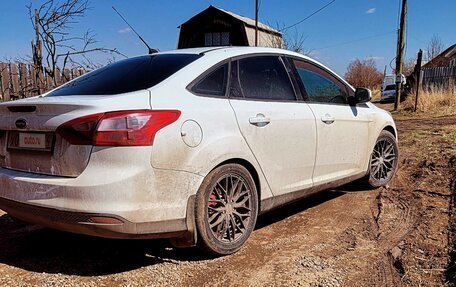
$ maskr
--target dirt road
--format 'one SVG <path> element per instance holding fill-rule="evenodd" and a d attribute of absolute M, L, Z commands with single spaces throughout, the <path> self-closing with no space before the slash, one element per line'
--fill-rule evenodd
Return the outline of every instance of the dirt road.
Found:
<path fill-rule="evenodd" d="M 353 185 L 306 199 L 261 217 L 257 227 L 246 247 L 234 255 L 215 259 L 203 258 L 195 249 L 175 250 L 163 241 L 122 241 L 98 239 L 58 232 L 16 222 L 0 211 L 0 286 L 256 286 L 455 286 L 456 232 L 456 116 L 452 117 L 420 119 L 398 119 L 401 158 L 398 174 L 389 187 L 367 191 Z"/>

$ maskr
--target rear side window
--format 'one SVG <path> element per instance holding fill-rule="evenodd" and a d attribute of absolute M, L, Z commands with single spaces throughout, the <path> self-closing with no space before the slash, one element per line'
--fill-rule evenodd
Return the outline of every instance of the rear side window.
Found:
<path fill-rule="evenodd" d="M 308 97 L 311 102 L 332 103 L 346 104 L 348 96 L 347 91 L 345 86 L 333 76 L 327 72 L 311 64 L 297 60 L 293 60 L 300 78 L 303 84 Z"/>
<path fill-rule="evenodd" d="M 238 84 L 243 97 L 250 99 L 272 100 L 285 101 L 296 101 L 296 97 L 288 74 L 281 60 L 276 56 L 260 56 L 256 57 L 248 58 L 238 60 L 238 69 L 237 73 L 239 79 Z"/>
<path fill-rule="evenodd" d="M 227 84 L 228 68 L 228 64 L 225 64 L 211 72 L 201 80 L 193 86 L 192 91 L 197 94 L 212 96 L 217 96 L 221 97 L 225 96 Z"/>
<path fill-rule="evenodd" d="M 161 82 L 179 70 L 202 56 L 194 54 L 157 54 L 137 57 L 123 60 L 96 70 L 80 77 L 73 81 L 64 85 L 46 96 L 92 95 L 108 95 L 125 93 L 149 88 L 154 86 Z"/>

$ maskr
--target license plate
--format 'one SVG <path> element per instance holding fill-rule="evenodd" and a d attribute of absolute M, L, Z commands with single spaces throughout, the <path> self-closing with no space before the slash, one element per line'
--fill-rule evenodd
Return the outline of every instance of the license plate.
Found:
<path fill-rule="evenodd" d="M 11 149 L 35 150 L 42 151 L 51 151 L 52 149 L 53 137 L 53 133 L 38 133 L 32 132 L 34 133 L 24 132 L 9 132 L 8 141 L 8 148 Z"/>

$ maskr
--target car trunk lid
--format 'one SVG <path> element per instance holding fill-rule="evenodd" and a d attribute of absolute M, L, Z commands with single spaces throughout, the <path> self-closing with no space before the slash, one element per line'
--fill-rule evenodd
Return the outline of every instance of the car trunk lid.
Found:
<path fill-rule="evenodd" d="M 56 133 L 57 128 L 64 123 L 76 118 L 88 115 L 112 111 L 142 109 L 150 109 L 150 96 L 149 91 L 144 90 L 135 92 L 111 96 L 76 96 L 54 97 L 35 97 L 14 102 L 0 103 L 0 167 L 35 173 L 71 177 L 76 177 L 82 173 L 89 161 L 92 150 L 92 145 L 77 145 L 71 144 L 62 137 Z"/>

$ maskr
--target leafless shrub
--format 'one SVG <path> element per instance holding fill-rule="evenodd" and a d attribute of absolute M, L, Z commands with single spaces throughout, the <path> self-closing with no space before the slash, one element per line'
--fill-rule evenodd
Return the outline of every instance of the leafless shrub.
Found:
<path fill-rule="evenodd" d="M 373 89 L 380 85 L 383 79 L 383 73 L 379 71 L 373 58 L 368 58 L 363 60 L 357 59 L 351 62 L 348 67 L 345 75 L 345 79 L 354 87 L 364 87 L 368 88 Z"/>
<path fill-rule="evenodd" d="M 415 56 L 404 61 L 402 70 L 402 74 L 406 75 L 404 76 L 408 76 L 410 75 L 414 72 L 417 59 L 416 58 Z"/>

